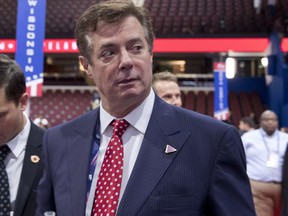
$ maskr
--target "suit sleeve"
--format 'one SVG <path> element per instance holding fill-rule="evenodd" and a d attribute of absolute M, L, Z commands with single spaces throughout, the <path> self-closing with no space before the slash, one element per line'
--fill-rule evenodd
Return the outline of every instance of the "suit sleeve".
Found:
<path fill-rule="evenodd" d="M 284 158 L 282 177 L 282 205 L 281 216 L 288 216 L 288 147 L 287 147 Z"/>
<path fill-rule="evenodd" d="M 44 136 L 43 145 L 43 153 L 42 151 L 43 157 L 42 155 L 44 166 L 44 172 L 42 177 L 39 183 L 38 190 L 37 201 L 38 207 L 36 212 L 36 216 L 43 216 L 45 211 L 52 211 L 56 212 L 55 207 L 55 203 L 54 198 L 53 189 L 50 171 L 50 167 L 48 151 L 49 145 L 47 139 L 48 141 L 48 131 L 47 131 Z"/>
<path fill-rule="evenodd" d="M 211 181 L 209 199 L 206 215 L 221 216 L 255 216 L 253 201 L 250 184 L 246 171 L 246 160 L 242 142 L 236 129 L 230 125 L 220 141 L 220 148 L 216 159 Z"/>

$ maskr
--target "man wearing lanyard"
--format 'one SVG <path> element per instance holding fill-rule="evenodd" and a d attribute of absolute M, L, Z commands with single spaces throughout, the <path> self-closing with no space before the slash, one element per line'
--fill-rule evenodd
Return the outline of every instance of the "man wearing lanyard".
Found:
<path fill-rule="evenodd" d="M 247 167 L 247 173 L 250 179 L 256 212 L 257 216 L 273 216 L 278 214 L 280 208 L 281 198 L 281 189 L 282 173 L 283 159 L 288 141 L 288 135 L 278 130 L 278 121 L 277 116 L 273 111 L 267 110 L 261 114 L 260 121 L 260 128 L 256 130 L 246 133 L 241 137 L 242 139 L 246 155 Z"/>
<path fill-rule="evenodd" d="M 235 128 L 209 117 L 166 103 L 157 96 L 152 89 L 153 49 L 154 33 L 148 11 L 144 8 L 135 6 L 132 1 L 103 1 L 90 7 L 81 15 L 76 24 L 75 35 L 80 54 L 79 59 L 88 77 L 92 79 L 97 87 L 101 101 L 99 107 L 72 121 L 48 129 L 44 137 L 43 150 L 44 172 L 37 191 L 38 201 L 37 216 L 53 211 L 58 216 L 161 216 L 201 216 L 205 215 L 222 216 L 255 216 L 251 190 L 247 174 L 244 151 L 239 134 Z"/>

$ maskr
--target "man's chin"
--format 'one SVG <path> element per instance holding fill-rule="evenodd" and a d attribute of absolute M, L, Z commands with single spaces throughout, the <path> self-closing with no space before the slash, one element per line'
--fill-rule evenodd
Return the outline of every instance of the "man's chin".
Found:
<path fill-rule="evenodd" d="M 145 89 L 134 88 L 130 88 L 128 89 L 127 89 L 123 91 L 121 91 L 121 98 L 123 98 L 123 100 L 130 99 L 135 99 L 139 97 L 139 96 L 143 96 L 145 95 L 144 91 L 145 93 Z"/>
<path fill-rule="evenodd" d="M 138 97 L 141 93 L 141 92 L 134 89 L 131 89 L 124 91 L 121 93 L 121 96 L 123 99 L 128 98 L 126 99 L 131 98 Z"/>

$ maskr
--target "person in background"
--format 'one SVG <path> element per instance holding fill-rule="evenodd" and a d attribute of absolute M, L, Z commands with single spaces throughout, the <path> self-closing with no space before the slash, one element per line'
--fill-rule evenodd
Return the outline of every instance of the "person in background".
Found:
<path fill-rule="evenodd" d="M 58 216 L 92 216 L 100 215 L 111 216 L 159 216 L 163 215 L 178 216 L 201 216 L 205 215 L 222 216 L 255 216 L 251 190 L 246 170 L 246 162 L 242 143 L 236 128 L 204 115 L 169 104 L 157 96 L 152 89 L 152 70 L 154 33 L 148 11 L 141 7 L 136 7 L 132 1 L 119 0 L 117 1 L 103 1 L 88 8 L 80 17 L 76 25 L 75 35 L 80 54 L 79 59 L 89 77 L 95 82 L 101 99 L 100 107 L 72 121 L 48 129 L 45 134 L 43 148 L 45 170 L 38 189 L 38 204 L 37 216 L 41 216 L 48 211 L 53 211 Z"/>
<path fill-rule="evenodd" d="M 233 125 L 232 120 L 232 111 L 230 110 L 229 109 L 225 120 L 223 118 L 221 121 L 227 124 Z"/>
<path fill-rule="evenodd" d="M 162 72 L 161 72 L 153 74 L 153 81 L 152 86 L 156 94 L 165 101 L 170 104 L 180 107 L 182 106 L 182 101 L 180 88 L 178 84 L 177 76 L 174 74 L 170 72 L 166 71 Z"/>
<path fill-rule="evenodd" d="M 251 117 L 246 116 L 246 117 L 241 118 L 241 120 L 239 122 L 239 131 L 240 135 L 243 135 L 245 133 L 253 130 L 256 129 L 256 125 L 254 121 Z"/>
<path fill-rule="evenodd" d="M 47 129 L 50 127 L 49 121 L 45 118 L 42 116 L 40 115 L 34 119 L 33 122 L 34 123 L 38 126 L 42 128 Z"/>
<path fill-rule="evenodd" d="M 288 127 L 281 127 L 281 129 L 280 130 L 285 133 L 288 133 Z"/>
<path fill-rule="evenodd" d="M 254 121 L 255 125 L 255 129 L 259 128 L 259 122 L 254 112 L 250 112 L 248 116 L 249 117 Z"/>
<path fill-rule="evenodd" d="M 246 154 L 247 166 L 247 172 L 250 179 L 256 212 L 257 216 L 277 216 L 280 209 L 281 199 L 282 168 L 284 156 L 288 141 L 288 135 L 278 130 L 278 119 L 276 113 L 270 110 L 265 110 L 260 117 L 260 128 L 246 133 L 241 136 Z"/>
<path fill-rule="evenodd" d="M 38 184 L 43 172 L 43 166 L 41 158 L 42 141 L 44 130 L 36 126 L 28 117 L 25 112 L 28 102 L 28 96 L 26 92 L 26 87 L 24 74 L 17 63 L 1 53 L 0 58 L 0 157 L 0 205 L 0 215 L 7 216 L 11 215 L 16 216 L 30 216 L 35 215 L 36 205 L 36 194 Z"/>
<path fill-rule="evenodd" d="M 100 103 L 101 99 L 98 92 L 96 90 L 93 95 L 92 100 L 91 99 L 89 109 L 88 111 L 92 110 L 100 106 Z"/>
<path fill-rule="evenodd" d="M 282 197 L 281 195 L 282 201 L 281 216 L 288 216 L 288 144 L 287 146 L 284 158 L 282 173 Z"/>
<path fill-rule="evenodd" d="M 255 9 L 256 14 L 260 14 L 262 6 L 262 0 L 253 0 L 253 5 Z"/>
<path fill-rule="evenodd" d="M 276 17 L 276 11 L 277 13 L 276 6 L 277 0 L 267 0 L 267 5 L 269 13 L 269 14 L 272 18 L 272 21 L 274 21 Z"/>

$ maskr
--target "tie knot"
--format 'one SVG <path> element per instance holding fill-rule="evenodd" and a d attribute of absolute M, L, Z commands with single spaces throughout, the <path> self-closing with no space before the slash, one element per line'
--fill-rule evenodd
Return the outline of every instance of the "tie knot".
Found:
<path fill-rule="evenodd" d="M 115 119 L 112 121 L 113 131 L 113 135 L 118 135 L 116 136 L 122 137 L 123 134 L 129 126 L 130 124 L 124 119 Z"/>
<path fill-rule="evenodd" d="M 10 151 L 10 148 L 6 145 L 2 146 L 0 146 L 0 161 L 4 161 L 4 160 Z"/>

